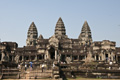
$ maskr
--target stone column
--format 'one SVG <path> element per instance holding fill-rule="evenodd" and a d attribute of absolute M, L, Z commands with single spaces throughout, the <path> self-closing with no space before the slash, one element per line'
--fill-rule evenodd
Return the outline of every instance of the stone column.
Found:
<path fill-rule="evenodd" d="M 102 60 L 105 60 L 105 55 L 106 54 L 102 53 Z"/>
<path fill-rule="evenodd" d="M 94 57 L 96 62 L 96 55 Z"/>
<path fill-rule="evenodd" d="M 78 62 L 80 60 L 79 57 L 81 55 L 78 55 Z"/>
<path fill-rule="evenodd" d="M 113 57 L 114 57 L 113 53 L 111 51 L 111 61 L 113 61 Z"/>
<path fill-rule="evenodd" d="M 35 55 L 35 61 L 39 60 L 37 59 L 37 55 Z"/>
<path fill-rule="evenodd" d="M 5 55 L 4 51 L 2 49 L 2 56 L 1 61 L 6 61 L 4 59 Z"/>
<path fill-rule="evenodd" d="M 45 57 L 45 61 L 46 59 L 50 59 L 49 54 L 49 53 L 50 52 L 46 51 Z"/>
<path fill-rule="evenodd" d="M 108 53 L 108 62 L 110 59 L 110 53 Z"/>
<path fill-rule="evenodd" d="M 103 53 L 101 53 L 101 60 L 103 60 Z"/>
<path fill-rule="evenodd" d="M 14 56 L 12 56 L 12 61 L 14 61 Z"/>
<path fill-rule="evenodd" d="M 55 60 L 57 60 L 57 50 L 55 50 Z"/>
<path fill-rule="evenodd" d="M 42 60 L 43 60 L 45 56 L 42 54 Z"/>
<path fill-rule="evenodd" d="M 29 61 L 31 61 L 32 60 L 30 54 L 29 57 Z"/>
<path fill-rule="evenodd" d="M 24 56 L 22 54 L 22 61 L 24 61 Z"/>
<path fill-rule="evenodd" d="M 99 62 L 100 60 L 100 54 L 99 56 Z"/>
<path fill-rule="evenodd" d="M 73 61 L 72 55 L 70 56 L 72 61 Z"/>

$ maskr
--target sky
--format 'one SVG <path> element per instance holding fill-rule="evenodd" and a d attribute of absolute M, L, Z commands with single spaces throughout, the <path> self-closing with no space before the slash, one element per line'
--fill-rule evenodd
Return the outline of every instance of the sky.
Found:
<path fill-rule="evenodd" d="M 6 41 L 8 41 L 17 42 L 19 47 L 25 46 L 26 45 L 27 33 L 29 27 L 32 22 L 34 22 L 36 26 L 38 31 L 38 35 L 42 34 L 44 38 L 48 38 L 52 36 L 54 33 L 56 23 L 59 18 L 60 17 L 61 17 L 65 25 L 66 30 L 66 34 L 67 34 L 69 38 L 77 39 L 81 31 L 82 26 L 85 20 L 86 21 L 87 21 L 91 29 L 93 41 L 99 41 L 106 40 L 115 41 L 117 47 L 120 47 L 120 4 L 120 0 L 0 0 L 0 36 L 1 42 Z"/>

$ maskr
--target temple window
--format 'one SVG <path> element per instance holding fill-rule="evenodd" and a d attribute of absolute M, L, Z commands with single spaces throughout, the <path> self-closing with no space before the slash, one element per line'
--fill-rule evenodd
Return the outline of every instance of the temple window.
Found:
<path fill-rule="evenodd" d="M 34 60 L 35 58 L 35 56 L 31 56 L 31 60 Z"/>
<path fill-rule="evenodd" d="M 9 59 L 9 61 L 12 61 L 12 56 L 10 54 Z"/>
<path fill-rule="evenodd" d="M 70 55 L 67 55 L 67 57 L 70 57 Z"/>
<path fill-rule="evenodd" d="M 79 58 L 77 56 L 73 56 L 73 59 L 76 60 Z"/>
<path fill-rule="evenodd" d="M 29 56 L 25 56 L 25 60 L 29 60 Z"/>
<path fill-rule="evenodd" d="M 22 56 L 20 56 L 19 60 L 21 61 L 22 60 Z"/>
<path fill-rule="evenodd" d="M 80 60 L 84 59 L 84 56 L 79 56 L 79 60 Z"/>
<path fill-rule="evenodd" d="M 97 54 L 96 56 L 96 60 L 99 60 L 99 56 Z"/>
<path fill-rule="evenodd" d="M 41 60 L 42 59 L 42 55 L 38 55 L 38 60 Z"/>

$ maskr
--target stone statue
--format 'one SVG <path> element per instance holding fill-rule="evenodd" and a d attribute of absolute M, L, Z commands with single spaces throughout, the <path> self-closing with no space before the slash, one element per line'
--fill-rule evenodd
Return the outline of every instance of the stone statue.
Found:
<path fill-rule="evenodd" d="M 19 55 L 16 55 L 15 58 L 15 62 L 18 63 L 19 61 Z"/>
<path fill-rule="evenodd" d="M 5 54 L 3 50 L 2 52 L 2 57 L 1 61 L 8 61 L 8 55 L 6 53 Z"/>
<path fill-rule="evenodd" d="M 72 61 L 70 57 L 66 57 L 66 59 L 65 59 L 68 65 L 71 61 Z"/>

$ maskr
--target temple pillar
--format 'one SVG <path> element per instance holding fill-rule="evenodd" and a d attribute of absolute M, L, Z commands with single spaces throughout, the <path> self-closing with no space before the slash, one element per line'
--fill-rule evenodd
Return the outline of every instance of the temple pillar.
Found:
<path fill-rule="evenodd" d="M 57 60 L 57 50 L 55 50 L 55 60 Z"/>
<path fill-rule="evenodd" d="M 108 62 L 110 59 L 110 53 L 108 53 Z"/>
<path fill-rule="evenodd" d="M 48 51 L 46 51 L 45 60 L 48 59 L 50 59 Z"/>
<path fill-rule="evenodd" d="M 2 56 L 1 61 L 5 61 L 4 56 L 5 58 L 5 54 L 3 50 L 2 51 Z"/>
<path fill-rule="evenodd" d="M 12 61 L 14 61 L 14 56 L 12 56 Z"/>
<path fill-rule="evenodd" d="M 29 61 L 31 61 L 31 56 L 29 54 Z"/>
<path fill-rule="evenodd" d="M 85 56 L 85 61 L 87 57 L 88 56 Z"/>
<path fill-rule="evenodd" d="M 46 61 L 47 57 L 48 59 L 47 54 L 45 54 L 44 58 Z"/>
<path fill-rule="evenodd" d="M 22 61 L 24 61 L 24 56 L 22 54 Z"/>
<path fill-rule="evenodd" d="M 102 60 L 106 60 L 105 55 L 104 53 L 103 56 L 104 59 Z"/>
<path fill-rule="evenodd" d="M 113 53 L 111 53 L 111 61 L 113 61 L 113 57 L 114 57 Z"/>
<path fill-rule="evenodd" d="M 79 60 L 79 54 L 78 56 L 78 62 Z"/>
<path fill-rule="evenodd" d="M 100 54 L 99 57 L 99 62 L 101 59 L 100 58 Z"/>
<path fill-rule="evenodd" d="M 96 62 L 96 55 L 94 57 Z"/>
<path fill-rule="evenodd" d="M 44 55 L 42 53 L 42 61 L 44 59 Z"/>
<path fill-rule="evenodd" d="M 35 55 L 35 61 L 39 60 L 37 59 L 37 55 Z"/>
<path fill-rule="evenodd" d="M 72 55 L 70 56 L 72 61 L 73 61 Z"/>
<path fill-rule="evenodd" d="M 101 53 L 101 60 L 103 60 L 103 53 Z"/>

